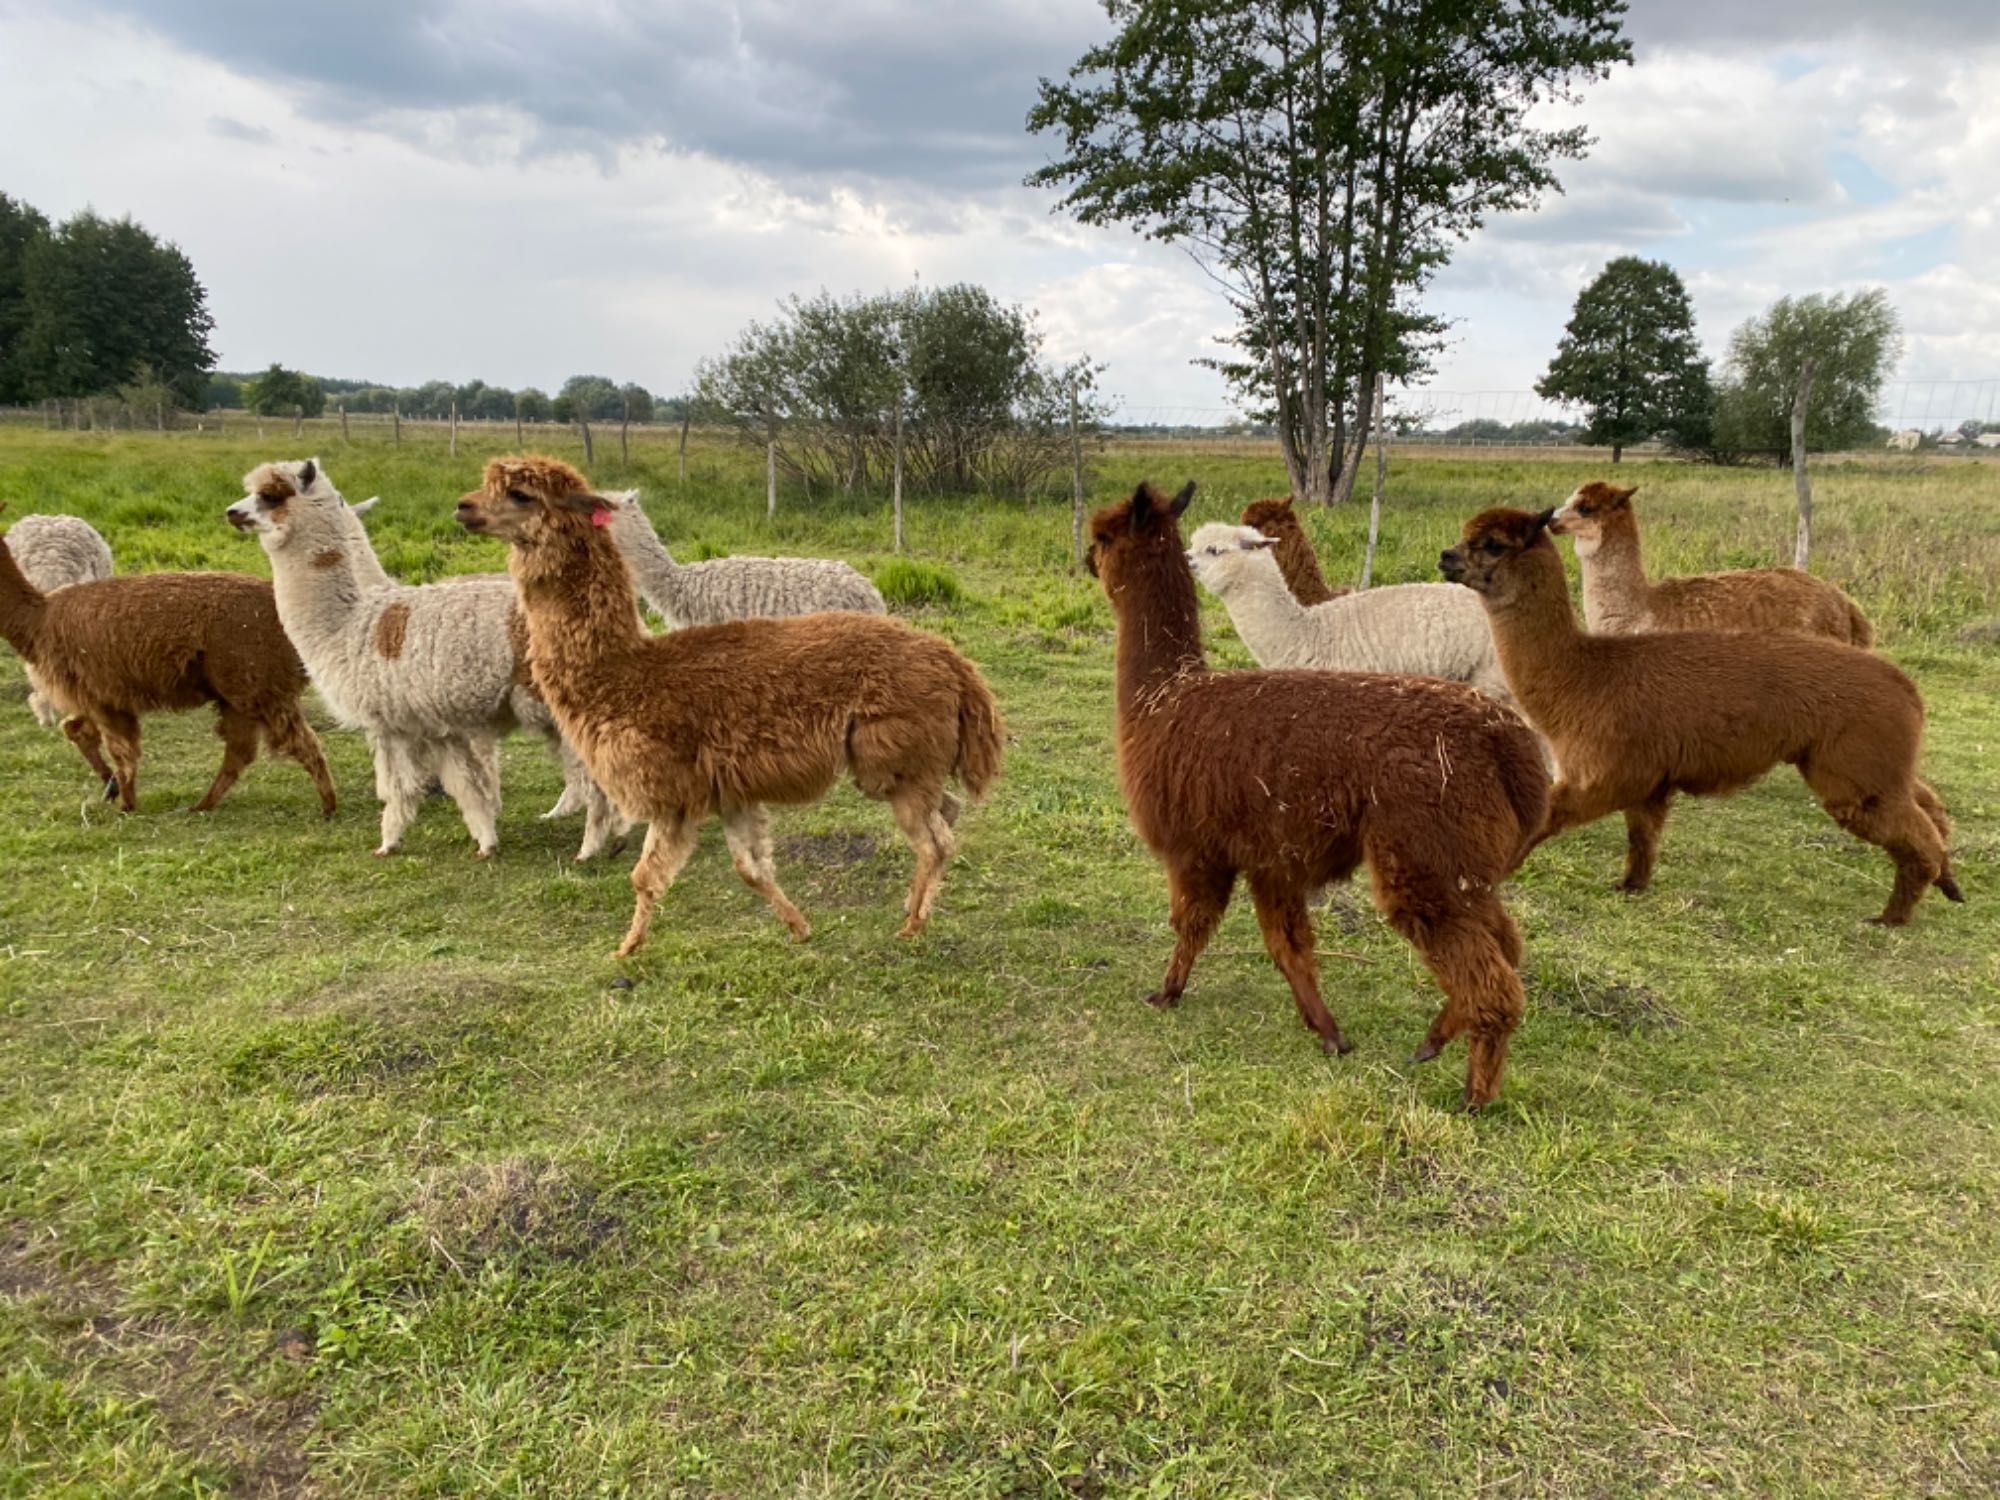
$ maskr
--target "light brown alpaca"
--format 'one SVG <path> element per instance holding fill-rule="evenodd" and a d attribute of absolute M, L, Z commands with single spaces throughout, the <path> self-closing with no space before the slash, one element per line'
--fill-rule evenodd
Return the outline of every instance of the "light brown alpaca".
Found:
<path fill-rule="evenodd" d="M 280 624 L 270 582 L 234 573 L 161 573 L 119 576 L 78 583 L 46 595 L 29 584 L 4 540 L 0 540 L 0 634 L 35 671 L 46 693 L 65 715 L 64 730 L 124 812 L 135 810 L 142 714 L 216 704 L 224 757 L 215 779 L 193 810 L 212 810 L 257 755 L 260 734 L 273 750 L 298 760 L 313 780 L 326 817 L 335 811 L 335 791 L 316 737 L 299 707 L 307 675 Z"/>
<path fill-rule="evenodd" d="M 1496 890 L 1521 844 L 1543 821 L 1549 787 L 1534 738 L 1522 720 L 1467 685 L 1420 677 L 1330 671 L 1210 671 L 1203 651 L 1194 581 L 1176 521 L 1193 496 L 1191 484 L 1170 502 L 1143 484 L 1131 499 L 1096 513 L 1088 562 L 1117 615 L 1118 772 L 1133 827 L 1166 867 L 1175 947 L 1152 1005 L 1176 1005 L 1241 875 L 1247 880 L 1270 957 L 1289 983 L 1300 1018 L 1330 1052 L 1351 1046 L 1320 995 L 1307 895 L 1369 863 L 1376 903 L 1395 930 L 1416 948 L 1446 996 L 1414 1058 L 1426 1062 L 1462 1034 L 1469 1038 L 1464 1104 L 1476 1110 L 1497 1096 L 1513 1030 L 1522 1016 L 1521 939 Z"/>
<path fill-rule="evenodd" d="M 1579 488 L 1556 512 L 1549 531 L 1572 538 L 1582 571 L 1584 612 L 1589 630 L 1604 634 L 1689 630 L 1786 631 L 1822 636 L 1864 648 L 1873 644 L 1872 627 L 1854 601 L 1835 585 L 1793 568 L 1767 568 L 1648 580 L 1643 565 L 1637 519 L 1630 502 L 1637 490 L 1594 481 Z"/>
<path fill-rule="evenodd" d="M 1659 838 L 1674 794 L 1717 795 L 1749 785 L 1778 764 L 1794 764 L 1832 818 L 1853 835 L 1883 848 L 1897 864 L 1896 884 L 1878 923 L 1902 926 L 1929 885 L 1961 901 L 1945 847 L 1950 827 L 1942 804 L 1917 774 L 1925 712 L 1916 688 L 1900 670 L 1865 650 L 1808 636 L 1691 631 L 1618 636 L 1587 634 L 1576 627 L 1562 561 L 1545 531 L 1555 514 L 1491 508 L 1467 522 L 1461 542 L 1440 555 L 1441 572 L 1480 593 L 1488 610 L 1502 668 L 1521 709 L 1553 745 L 1562 770 L 1544 824 L 1520 855 L 1560 832 L 1622 810 L 1628 824 L 1628 857 L 1621 889 L 1637 894 L 1649 884 Z"/>
<path fill-rule="evenodd" d="M 460 499 L 457 516 L 469 530 L 506 538 L 528 632 L 528 661 L 537 687 L 595 780 L 627 814 L 651 824 L 632 878 L 637 903 L 619 957 L 643 943 L 655 905 L 691 853 L 702 821 L 719 812 L 736 869 L 801 941 L 810 928 L 777 883 L 765 804 L 817 802 L 845 770 L 865 795 L 888 802 L 917 859 L 901 935 L 914 936 L 926 924 L 954 844 L 947 779 L 954 776 L 977 798 L 999 774 L 1003 729 L 990 693 L 975 667 L 947 643 L 887 617 L 845 613 L 750 619 L 650 636 L 637 621 L 630 576 L 610 531 L 613 501 L 591 493 L 580 473 L 556 459 L 531 456 L 492 460 L 481 488 Z"/>
<path fill-rule="evenodd" d="M 1289 589 L 1300 604 L 1309 607 L 1350 593 L 1346 588 L 1335 589 L 1326 583 L 1315 550 L 1294 510 L 1294 497 L 1289 495 L 1253 501 L 1242 513 L 1241 524 L 1253 527 L 1276 542 L 1274 557 Z"/>

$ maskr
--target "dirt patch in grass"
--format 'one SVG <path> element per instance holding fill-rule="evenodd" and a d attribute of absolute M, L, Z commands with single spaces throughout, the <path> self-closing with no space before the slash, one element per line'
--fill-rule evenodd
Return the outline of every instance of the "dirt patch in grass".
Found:
<path fill-rule="evenodd" d="M 1965 644 L 1986 645 L 2000 645 L 2000 617 L 1972 622 L 1961 628 L 1957 634 L 1957 639 Z"/>
<path fill-rule="evenodd" d="M 526 986 L 509 979 L 495 978 L 430 964 L 405 971 L 346 974 L 300 991 L 284 1004 L 283 1009 L 313 1015 L 330 1014 L 349 1019 L 396 1024 L 419 1020 L 429 1027 L 481 1010 L 512 1009 L 530 998 Z"/>
<path fill-rule="evenodd" d="M 780 842 L 778 852 L 784 862 L 835 868 L 847 868 L 873 860 L 878 852 L 877 840 L 864 834 L 846 833 L 804 834 L 789 836 Z"/>
<path fill-rule="evenodd" d="M 1561 1013 L 1613 1024 L 1626 1034 L 1678 1030 L 1685 1022 L 1656 992 L 1643 985 L 1580 975 L 1553 975 L 1542 973 L 1530 989 L 1530 999 L 1536 1004 Z"/>
<path fill-rule="evenodd" d="M 601 1200 L 597 1189 L 573 1166 L 543 1158 L 509 1157 L 497 1161 L 460 1165 L 431 1175 L 420 1183 L 410 1208 L 413 1215 L 424 1227 L 433 1253 L 459 1267 L 522 1257 L 579 1261 L 616 1237 L 623 1223 Z"/>

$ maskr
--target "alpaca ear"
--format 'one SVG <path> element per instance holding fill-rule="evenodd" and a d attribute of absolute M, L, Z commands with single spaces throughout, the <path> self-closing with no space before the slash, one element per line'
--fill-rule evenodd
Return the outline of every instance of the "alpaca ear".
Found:
<path fill-rule="evenodd" d="M 1154 507 L 1154 493 L 1149 482 L 1142 481 L 1133 494 L 1130 504 L 1132 521 L 1141 523 L 1150 515 Z"/>
<path fill-rule="evenodd" d="M 1288 494 L 1283 500 L 1280 508 L 1287 514 L 1292 512 L 1296 496 Z"/>
<path fill-rule="evenodd" d="M 1616 503 L 1622 505 L 1628 502 L 1637 492 L 1637 485 L 1621 489 L 1614 489 L 1613 493 L 1616 498 Z"/>
<path fill-rule="evenodd" d="M 1532 524 L 1524 540 L 1525 544 L 1531 544 L 1546 530 L 1556 513 L 1556 508 L 1551 507 L 1532 518 Z"/>
<path fill-rule="evenodd" d="M 1275 548 L 1278 544 L 1279 539 L 1259 534 L 1253 537 L 1244 537 L 1240 543 L 1245 550 L 1261 550 Z"/>
<path fill-rule="evenodd" d="M 299 469 L 297 479 L 298 488 L 302 492 L 312 486 L 319 472 L 319 460 L 315 457 L 306 460 Z"/>
<path fill-rule="evenodd" d="M 350 504 L 349 509 L 357 517 L 364 516 L 377 507 L 380 502 L 379 494 L 357 503 Z"/>
<path fill-rule="evenodd" d="M 1170 506 L 1171 514 L 1177 519 L 1185 512 L 1195 495 L 1196 483 L 1190 479 L 1174 497 Z"/>

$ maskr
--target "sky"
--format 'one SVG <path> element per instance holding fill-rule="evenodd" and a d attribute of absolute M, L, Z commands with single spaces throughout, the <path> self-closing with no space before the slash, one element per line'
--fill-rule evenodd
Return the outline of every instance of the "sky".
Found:
<path fill-rule="evenodd" d="M 407 385 L 438 378 L 553 388 L 572 373 L 600 373 L 669 394 L 784 296 L 972 280 L 1037 311 L 1051 356 L 1093 355 L 1128 415 L 1221 412 L 1229 392 L 1197 362 L 1230 326 L 1228 307 L 1186 255 L 1117 228 L 1085 229 L 1052 212 L 1054 194 L 1021 185 L 1053 148 L 1022 125 L 1037 88 L 1109 31 L 1096 0 L 347 0 L 0 0 L 0 187 L 57 219 L 84 208 L 133 217 L 186 250 L 207 288 L 223 368 L 288 367 Z M 1577 291 L 1612 256 L 1632 252 L 1672 263 L 1688 281 L 1703 341 L 1719 355 L 1732 328 L 1782 294 L 1886 286 L 1906 325 L 1902 380 L 2000 382 L 2000 3 L 1971 0 L 1633 0 L 1628 23 L 1636 58 L 1572 107 L 1597 142 L 1538 209 L 1491 222 L 1460 249 L 1429 299 L 1454 325 L 1431 388 L 1470 413 L 1523 416 Z"/>

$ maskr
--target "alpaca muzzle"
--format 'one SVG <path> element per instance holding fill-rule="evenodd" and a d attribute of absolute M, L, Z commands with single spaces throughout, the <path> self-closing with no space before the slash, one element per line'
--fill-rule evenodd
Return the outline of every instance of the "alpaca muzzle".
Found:
<path fill-rule="evenodd" d="M 247 508 L 252 502 L 240 501 L 225 509 L 225 517 L 231 526 L 241 531 L 256 530 L 255 518 Z"/>
<path fill-rule="evenodd" d="M 1456 548 L 1446 548 L 1439 555 L 1439 572 L 1445 580 L 1456 583 L 1463 581 L 1465 573 L 1465 559 L 1461 550 Z"/>

